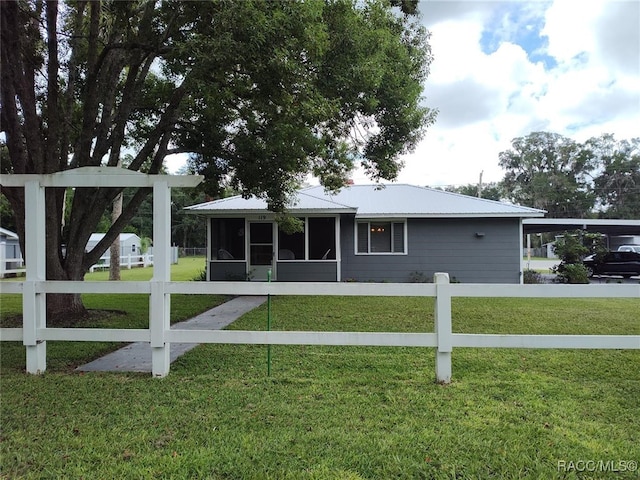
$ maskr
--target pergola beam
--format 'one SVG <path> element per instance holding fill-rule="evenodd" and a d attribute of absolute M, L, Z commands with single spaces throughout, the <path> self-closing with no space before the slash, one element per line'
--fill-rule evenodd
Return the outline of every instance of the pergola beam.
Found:
<path fill-rule="evenodd" d="M 23 187 L 25 191 L 25 242 L 28 261 L 26 267 L 26 278 L 23 288 L 23 343 L 26 348 L 26 371 L 33 374 L 43 373 L 46 369 L 46 341 L 37 341 L 37 330 L 46 329 L 46 314 L 45 293 L 37 292 L 37 284 L 44 281 L 46 269 L 45 242 L 46 234 L 45 187 L 153 187 L 154 242 L 156 248 L 153 277 L 150 283 L 150 325 L 154 376 L 163 377 L 169 372 L 169 354 L 170 346 L 164 334 L 169 327 L 170 298 L 166 291 L 166 285 L 170 280 L 170 249 L 171 187 L 194 187 L 202 181 L 202 176 L 182 175 L 178 176 L 145 174 L 117 167 L 83 167 L 50 174 L 0 174 L 0 185 L 7 187 Z"/>
<path fill-rule="evenodd" d="M 152 187 L 160 179 L 166 182 L 169 187 L 196 187 L 205 177 L 198 175 L 160 175 L 146 174 L 117 167 L 83 167 L 50 174 L 0 174 L 0 185 L 7 187 L 18 187 L 25 186 L 28 181 L 37 181 L 41 187 Z"/>

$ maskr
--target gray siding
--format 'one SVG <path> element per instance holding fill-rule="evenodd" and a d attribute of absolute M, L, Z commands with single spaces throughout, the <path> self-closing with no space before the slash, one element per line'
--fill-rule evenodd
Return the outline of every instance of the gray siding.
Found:
<path fill-rule="evenodd" d="M 305 262 L 277 262 L 277 281 L 294 282 L 314 281 L 321 282 L 327 282 L 336 281 L 337 275 L 337 262 L 324 261 L 320 262 L 307 261 Z"/>
<path fill-rule="evenodd" d="M 518 218 L 502 219 L 407 219 L 408 255 L 354 255 L 354 216 L 344 216 L 341 221 L 342 280 L 370 281 L 409 282 L 414 271 L 432 281 L 434 272 L 446 272 L 458 281 L 466 283 L 519 283 L 521 263 L 519 248 L 519 222 Z M 480 238 L 476 237 L 476 232 L 481 232 L 485 235 Z"/>
<path fill-rule="evenodd" d="M 276 271 L 277 275 L 276 281 L 285 281 L 298 282 L 311 281 L 326 282 L 336 281 L 337 275 L 337 262 L 324 261 L 320 262 L 307 261 L 303 262 L 278 262 Z M 228 262 L 222 261 L 217 261 L 213 262 L 209 262 L 209 281 L 223 281 L 246 280 L 246 263 L 235 261 Z"/>
<path fill-rule="evenodd" d="M 209 281 L 223 281 L 242 280 L 246 280 L 246 262 L 231 262 L 218 261 L 214 262 L 209 262 Z"/>

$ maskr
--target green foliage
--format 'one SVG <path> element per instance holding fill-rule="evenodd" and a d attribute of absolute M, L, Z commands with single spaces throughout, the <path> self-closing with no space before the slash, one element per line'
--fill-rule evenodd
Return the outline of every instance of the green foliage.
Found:
<path fill-rule="evenodd" d="M 31 0 L 1 3 L 2 111 L 1 170 L 19 173 L 52 173 L 79 167 L 105 165 L 153 174 L 161 173 L 168 154 L 189 154 L 191 170 L 206 175 L 206 192 L 212 197 L 227 188 L 266 199 L 272 211 L 284 211 L 291 195 L 310 172 L 318 176 L 328 189 L 339 189 L 354 166 L 360 164 L 374 180 L 395 178 L 401 166 L 400 156 L 413 149 L 436 114 L 424 105 L 422 91 L 432 58 L 426 29 L 420 24 L 415 0 L 262 1 L 158 2 L 43 2 Z M 126 193 L 121 216 L 113 225 L 103 223 L 120 188 L 77 188 L 65 210 L 64 191 L 52 189 L 47 205 L 47 278 L 80 280 L 127 224 L 134 226 L 140 237 L 151 237 L 151 212 L 147 202 L 149 188 Z M 195 199 L 177 193 L 174 199 L 176 208 L 172 239 L 183 247 L 205 245 L 203 222 L 182 216 L 180 206 Z M 107 234 L 97 247 L 84 252 L 90 233 L 103 230 Z M 6 194 L 15 211 L 25 203 L 22 194 L 8 188 Z M 61 219 L 67 219 L 62 233 Z"/>
<path fill-rule="evenodd" d="M 142 254 L 148 253 L 147 252 L 152 245 L 152 241 L 151 238 L 147 237 L 141 237 L 140 240 L 140 249 Z"/>
<path fill-rule="evenodd" d="M 554 251 L 564 264 L 572 264 L 581 262 L 582 259 L 590 253 L 589 247 L 585 245 L 583 240 L 586 233 L 580 230 L 576 230 L 571 232 L 567 231 L 560 237 L 556 241 L 554 247 Z"/>
<path fill-rule="evenodd" d="M 409 278 L 409 282 L 412 283 L 428 283 L 432 280 L 423 272 L 419 271 L 414 271 L 410 273 Z"/>
<path fill-rule="evenodd" d="M 525 269 L 523 273 L 523 284 L 541 284 L 545 283 L 543 278 L 541 274 L 534 270 L 529 269 Z"/>
<path fill-rule="evenodd" d="M 600 216 L 607 218 L 615 218 L 636 219 L 640 217 L 640 137 L 629 140 L 616 141 L 613 135 L 603 135 L 600 137 L 587 140 L 586 146 L 598 160 L 600 172 L 594 179 L 594 188 L 600 206 Z"/>
<path fill-rule="evenodd" d="M 595 196 L 588 186 L 588 174 L 594 167 L 594 160 L 587 155 L 581 145 L 570 139 L 557 134 L 545 132 L 534 132 L 525 137 L 514 138 L 511 149 L 499 154 L 499 164 L 506 172 L 503 182 L 504 189 L 508 194 L 508 199 L 518 204 L 546 210 L 547 216 L 552 218 L 575 217 L 584 217 L 594 208 Z"/>
<path fill-rule="evenodd" d="M 207 202 L 207 197 L 203 191 L 199 189 L 185 188 L 174 188 L 172 191 L 172 201 L 171 205 L 172 221 L 172 227 L 171 231 L 172 243 L 186 248 L 201 247 L 206 247 L 206 231 L 207 225 L 201 216 L 190 214 L 183 208 L 196 204 Z"/>
<path fill-rule="evenodd" d="M 5 195 L 0 192 L 0 225 L 1 227 L 14 232 L 17 232 L 17 227 L 15 222 L 13 209 L 10 204 Z"/>
<path fill-rule="evenodd" d="M 581 263 L 562 263 L 553 267 L 553 271 L 557 274 L 557 280 L 563 283 L 576 284 L 589 284 L 589 275 L 586 267 Z"/>
<path fill-rule="evenodd" d="M 240 2 L 180 5 L 181 14 L 189 18 L 215 18 L 217 27 L 213 32 L 206 21 L 193 27 L 199 34 L 185 39 L 185 50 L 208 52 L 190 73 L 190 81 L 203 85 L 188 107 L 205 129 L 178 130 L 178 143 L 192 148 L 191 169 L 213 180 L 209 194 L 216 194 L 220 187 L 220 179 L 231 173 L 230 185 L 239 192 L 266 197 L 274 210 L 281 210 L 306 173 L 312 171 L 330 190 L 342 187 L 346 176 L 356 163 L 361 163 L 373 178 L 395 178 L 399 168 L 398 155 L 412 149 L 421 136 L 424 127 L 433 122 L 433 113 L 421 105 L 421 90 L 431 59 L 426 32 L 413 16 L 397 15 L 386 2 L 371 1 L 354 3 L 340 2 Z M 183 54 L 168 60 L 168 69 L 181 75 L 186 66 Z M 215 89 L 204 86 L 214 78 Z"/>
<path fill-rule="evenodd" d="M 280 230 L 289 235 L 296 233 L 304 232 L 304 227 L 305 223 L 302 219 L 286 214 L 276 214 L 276 221 Z"/>
<path fill-rule="evenodd" d="M 479 184 L 469 184 L 461 186 L 454 186 L 446 187 L 445 190 L 450 192 L 457 193 L 469 196 L 478 197 L 490 200 L 501 201 L 504 196 L 502 189 L 502 184 L 494 182 L 490 182 L 484 185 L 483 185 L 479 196 L 478 193 Z"/>
<path fill-rule="evenodd" d="M 507 199 L 515 203 L 547 210 L 547 216 L 562 218 L 570 217 L 587 218 L 596 213 L 603 218 L 624 218 L 631 219 L 640 217 L 640 138 L 619 141 L 611 134 L 604 134 L 580 143 L 557 134 L 546 132 L 533 132 L 527 136 L 513 139 L 512 148 L 499 154 L 500 165 L 507 171 L 501 184 Z"/>
<path fill-rule="evenodd" d="M 577 230 L 572 232 L 565 232 L 561 237 L 557 239 L 554 248 L 555 253 L 561 259 L 561 263 L 554 267 L 554 271 L 558 276 L 558 280 L 565 283 L 580 284 L 584 284 L 589 283 L 587 268 L 582 264 L 582 259 L 589 254 L 601 254 L 606 252 L 602 235 L 598 234 L 590 233 L 581 230 Z"/>
<path fill-rule="evenodd" d="M 206 268 L 203 268 L 203 269 L 199 271 L 197 275 L 193 277 L 192 281 L 207 281 L 207 272 Z"/>

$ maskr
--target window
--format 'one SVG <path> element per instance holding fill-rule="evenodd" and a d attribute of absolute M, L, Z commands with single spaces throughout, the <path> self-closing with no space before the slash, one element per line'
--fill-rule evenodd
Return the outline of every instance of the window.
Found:
<path fill-rule="evenodd" d="M 245 222 L 244 218 L 215 218 L 211 220 L 211 250 L 213 259 L 222 260 L 245 260 Z"/>
<path fill-rule="evenodd" d="M 390 253 L 406 253 L 405 248 L 405 238 L 406 222 L 388 222 L 373 221 L 369 222 L 357 222 L 357 240 L 356 253 L 361 254 Z"/>
<path fill-rule="evenodd" d="M 335 217 L 309 217 L 307 218 L 301 218 L 305 226 L 303 232 L 298 232 L 291 234 L 285 233 L 279 229 L 278 236 L 278 260 L 336 260 L 335 221 Z"/>
<path fill-rule="evenodd" d="M 332 260 L 336 259 L 335 237 L 335 218 L 331 217 L 311 217 L 308 219 L 309 233 L 309 260 Z"/>
<path fill-rule="evenodd" d="M 278 260 L 305 260 L 305 229 L 301 232 L 297 232 L 290 234 L 288 234 L 279 229 L 278 234 Z M 303 222 L 304 224 L 304 219 L 299 219 Z"/>

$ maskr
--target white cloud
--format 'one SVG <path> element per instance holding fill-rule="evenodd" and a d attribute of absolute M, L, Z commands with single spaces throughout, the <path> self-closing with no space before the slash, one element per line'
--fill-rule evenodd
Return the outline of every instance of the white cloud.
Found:
<path fill-rule="evenodd" d="M 505 175 L 498 166 L 498 153 L 508 148 L 512 139 L 535 131 L 546 130 L 582 141 L 603 133 L 613 133 L 619 138 L 629 138 L 640 135 L 640 29 L 640 1 L 589 0 L 578 3 L 572 0 L 516 2 L 429 1 L 420 4 L 426 25 L 432 33 L 431 45 L 435 58 L 425 90 L 426 104 L 440 110 L 440 117 L 413 154 L 407 156 L 399 181 L 424 185 L 476 183 L 482 170 L 484 181 L 498 181 Z"/>

